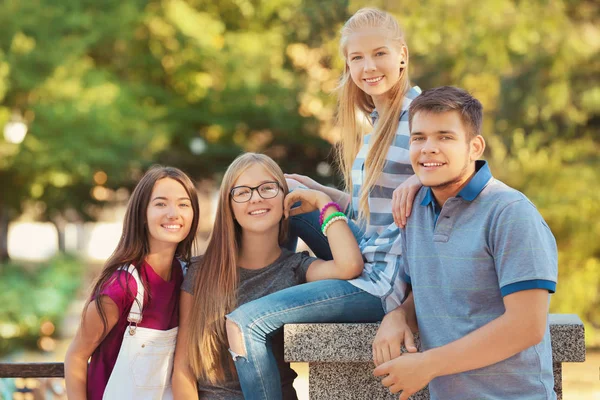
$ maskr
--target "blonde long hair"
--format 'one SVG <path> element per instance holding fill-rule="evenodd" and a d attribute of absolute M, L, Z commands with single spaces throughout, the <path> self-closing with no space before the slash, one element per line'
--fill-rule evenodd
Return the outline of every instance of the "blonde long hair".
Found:
<path fill-rule="evenodd" d="M 341 31 L 340 50 L 346 64 L 338 88 L 338 102 L 337 123 L 341 132 L 341 139 L 336 148 L 337 161 L 344 178 L 345 188 L 348 193 L 353 194 L 352 166 L 363 142 L 364 134 L 357 117 L 361 115 L 368 119 L 375 106 L 372 98 L 355 85 L 351 77 L 347 57 L 347 42 L 350 35 L 364 28 L 379 28 L 389 32 L 390 38 L 401 47 L 406 45 L 403 31 L 394 17 L 388 13 L 374 8 L 363 8 L 358 11 L 346 22 Z M 407 57 L 398 81 L 388 92 L 389 98 L 389 107 L 385 110 L 380 110 L 380 118 L 372 134 L 370 145 L 365 161 L 364 176 L 364 181 L 359 193 L 359 219 L 368 221 L 370 217 L 370 212 L 368 200 L 369 194 L 381 175 L 389 147 L 393 142 L 398 126 L 405 94 L 411 88 L 408 73 L 408 51 Z"/>
<path fill-rule="evenodd" d="M 226 368 L 235 375 L 235 369 L 229 353 L 225 324 L 225 315 L 235 309 L 237 305 L 236 293 L 238 286 L 237 262 L 239 250 L 241 246 L 242 228 L 235 219 L 230 201 L 230 192 L 240 175 L 253 165 L 258 164 L 264 167 L 275 179 L 280 184 L 284 194 L 288 193 L 288 187 L 281 168 L 267 155 L 252 153 L 245 153 L 236 158 L 228 168 L 222 181 L 213 231 L 207 249 L 198 266 L 194 282 L 193 310 L 190 320 L 190 332 L 186 346 L 189 352 L 190 365 L 195 376 L 213 384 L 224 381 Z M 279 243 L 281 246 L 287 235 L 287 220 L 281 220 L 279 231 Z"/>

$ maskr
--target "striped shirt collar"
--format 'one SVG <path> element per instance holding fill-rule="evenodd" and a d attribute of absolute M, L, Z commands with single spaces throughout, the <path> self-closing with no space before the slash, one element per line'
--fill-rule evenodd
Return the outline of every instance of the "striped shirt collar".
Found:
<path fill-rule="evenodd" d="M 416 86 L 412 86 L 407 92 L 403 98 L 412 100 L 416 98 L 421 92 L 421 91 L 420 87 Z M 369 114 L 369 116 L 373 125 L 375 124 L 379 117 L 379 112 L 375 109 Z M 403 111 L 408 111 L 408 107 L 405 102 L 402 107 L 403 107 Z"/>
<path fill-rule="evenodd" d="M 461 190 L 456 197 L 460 197 L 470 202 L 472 202 L 482 191 L 492 177 L 487 161 L 481 160 L 476 160 L 476 173 L 467 184 Z M 427 206 L 433 203 L 434 207 L 437 205 L 431 188 L 427 188 L 427 191 L 421 203 L 422 206 Z"/>

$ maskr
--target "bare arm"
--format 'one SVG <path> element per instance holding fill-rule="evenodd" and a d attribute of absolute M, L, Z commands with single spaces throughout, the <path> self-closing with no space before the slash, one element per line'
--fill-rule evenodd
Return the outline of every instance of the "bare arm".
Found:
<path fill-rule="evenodd" d="M 192 311 L 193 299 L 192 295 L 184 291 L 181 291 L 180 300 L 180 307 L 179 324 L 174 361 L 174 365 L 172 377 L 172 384 L 174 399 L 198 399 L 197 382 L 189 363 L 187 348 L 187 344 L 189 332 L 189 319 Z"/>
<path fill-rule="evenodd" d="M 422 353 L 407 354 L 383 364 L 375 369 L 375 376 L 389 375 L 381 381 L 393 393 L 403 390 L 400 400 L 404 400 L 422 388 L 435 377 L 459 373 L 485 367 L 506 359 L 540 342 L 543 338 L 545 332 L 548 309 L 548 291 L 544 289 L 532 289 L 513 293 L 504 297 L 505 313 L 482 327 L 451 343 Z"/>
<path fill-rule="evenodd" d="M 327 236 L 333 257 L 332 261 L 317 260 L 312 263 L 308 269 L 307 276 L 308 282 L 327 279 L 351 279 L 357 276 L 362 272 L 364 264 L 358 244 L 351 230 L 346 222 L 340 221 L 336 221 L 330 225 L 327 231 Z M 332 201 L 325 193 L 314 190 L 304 189 L 299 189 L 286 195 L 284 206 L 286 215 L 294 215 L 321 209 L 328 203 Z M 324 215 L 325 218 L 337 211 L 334 207 L 329 207 Z M 299 201 L 301 202 L 301 206 L 290 210 L 291 205 Z"/>
<path fill-rule="evenodd" d="M 68 398 L 77 399 L 86 399 L 87 377 L 88 360 L 104 338 L 102 335 L 103 329 L 102 319 L 95 305 L 92 302 L 87 308 L 85 315 L 79 328 L 67 351 L 65 359 L 65 377 L 67 394 Z M 118 320 L 119 316 L 119 310 L 114 301 L 107 296 L 101 296 L 101 305 L 107 317 L 107 323 L 106 334 L 114 327 Z"/>
<path fill-rule="evenodd" d="M 414 342 L 414 337 L 413 333 L 417 331 L 417 326 L 413 294 L 411 292 L 402 305 L 387 313 L 383 319 L 379 327 L 372 346 L 373 360 L 376 367 L 401 355 L 401 346 L 404 344 L 409 353 L 415 353 L 417 349 Z"/>
<path fill-rule="evenodd" d="M 332 200 L 336 202 L 341 206 L 342 210 L 346 210 L 346 209 L 350 203 L 351 198 L 349 194 L 334 188 L 323 185 L 306 176 L 297 174 L 285 174 L 286 179 L 292 179 L 305 186 L 309 189 L 316 190 L 320 191 L 328 195 Z"/>
<path fill-rule="evenodd" d="M 393 191 L 392 202 L 392 213 L 395 223 L 401 228 L 405 228 L 407 220 L 411 213 L 414 200 L 422 185 L 420 181 L 416 175 L 412 175 Z"/>

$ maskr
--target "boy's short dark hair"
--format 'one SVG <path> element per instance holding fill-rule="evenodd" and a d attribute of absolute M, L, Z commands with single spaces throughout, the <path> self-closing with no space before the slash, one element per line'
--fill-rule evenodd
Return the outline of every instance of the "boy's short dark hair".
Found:
<path fill-rule="evenodd" d="M 483 107 L 479 100 L 475 98 L 465 90 L 456 87 L 448 86 L 443 86 L 424 91 L 411 102 L 409 109 L 409 130 L 412 126 L 412 119 L 417 112 L 428 112 L 439 113 L 451 111 L 458 111 L 461 117 L 463 123 L 467 129 L 469 140 L 481 134 L 481 129 L 483 117 Z"/>

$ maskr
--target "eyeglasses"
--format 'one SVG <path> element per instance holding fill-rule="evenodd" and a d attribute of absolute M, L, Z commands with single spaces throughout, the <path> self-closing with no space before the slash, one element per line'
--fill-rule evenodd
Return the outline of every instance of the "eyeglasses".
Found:
<path fill-rule="evenodd" d="M 237 203 L 244 203 L 250 201 L 252 197 L 254 189 L 256 190 L 259 196 L 264 199 L 270 199 L 275 197 L 279 194 L 280 187 L 279 183 L 275 182 L 265 182 L 255 187 L 243 186 L 238 186 L 231 189 L 230 194 L 233 201 Z"/>

